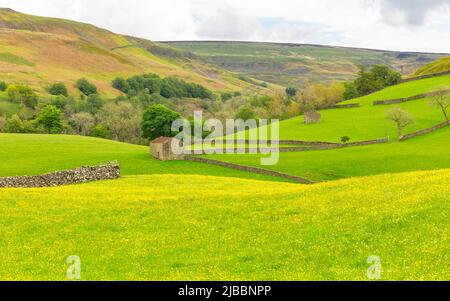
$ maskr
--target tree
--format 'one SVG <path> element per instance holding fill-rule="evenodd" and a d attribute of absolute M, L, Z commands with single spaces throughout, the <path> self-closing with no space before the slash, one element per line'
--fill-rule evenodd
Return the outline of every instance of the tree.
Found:
<path fill-rule="evenodd" d="M 350 141 L 350 137 L 346 136 L 342 136 L 344 137 L 340 137 L 342 138 L 340 139 L 343 144 L 345 144 Z"/>
<path fill-rule="evenodd" d="M 249 106 L 244 106 L 236 113 L 235 118 L 237 119 L 241 119 L 245 121 L 249 120 L 253 120 L 256 119 L 256 114 L 254 110 Z"/>
<path fill-rule="evenodd" d="M 0 81 L 0 91 L 3 92 L 7 89 L 7 85 L 4 81 Z"/>
<path fill-rule="evenodd" d="M 129 92 L 130 88 L 130 87 L 129 83 L 125 79 L 121 77 L 117 77 L 117 78 L 113 80 L 112 85 L 115 89 L 117 89 L 122 92 L 127 94 Z"/>
<path fill-rule="evenodd" d="M 171 129 L 173 122 L 182 116 L 178 113 L 173 111 L 162 105 L 152 105 L 144 112 L 142 124 L 142 129 L 143 137 L 151 139 L 155 139 L 161 136 L 175 136 Z"/>
<path fill-rule="evenodd" d="M 44 129 L 45 132 L 51 134 L 58 134 L 62 132 L 63 127 L 63 123 L 62 112 L 56 107 L 52 105 L 46 105 L 39 113 L 39 114 L 35 120 L 36 124 Z"/>
<path fill-rule="evenodd" d="M 433 92 L 433 93 L 430 99 L 430 105 L 433 106 L 440 108 L 444 116 L 446 121 L 450 121 L 448 116 L 447 111 L 450 106 L 450 101 L 449 90 L 450 88 L 447 86 L 441 86 L 437 92 Z"/>
<path fill-rule="evenodd" d="M 97 94 L 92 94 L 88 96 L 86 102 L 86 110 L 92 114 L 96 114 L 104 105 L 105 101 Z"/>
<path fill-rule="evenodd" d="M 50 85 L 47 90 L 52 95 L 61 95 L 67 97 L 68 97 L 68 92 L 67 88 L 64 83 L 57 83 Z"/>
<path fill-rule="evenodd" d="M 141 136 L 140 136 L 142 112 L 138 108 L 127 102 L 121 102 L 117 103 L 110 102 L 104 106 L 99 114 L 99 118 L 102 122 L 102 124 L 108 128 L 111 133 L 113 139 L 123 142 L 138 142 Z"/>
<path fill-rule="evenodd" d="M 74 114 L 71 118 L 70 117 L 69 123 L 72 127 L 77 135 L 87 135 L 91 132 L 90 131 L 94 125 L 95 121 L 94 117 L 89 113 L 87 112 L 82 112 Z"/>
<path fill-rule="evenodd" d="M 30 87 L 22 85 L 9 85 L 6 91 L 10 100 L 10 101 L 20 103 L 25 106 L 31 108 L 35 108 L 37 104 L 38 100 L 37 96 L 33 90 Z"/>
<path fill-rule="evenodd" d="M 388 114 L 388 119 L 396 123 L 398 136 L 401 137 L 403 129 L 414 122 L 413 118 L 408 112 L 403 109 L 398 107 L 399 108 L 394 108 L 389 111 Z"/>
<path fill-rule="evenodd" d="M 344 83 L 344 92 L 343 97 L 346 101 L 347 100 L 356 98 L 360 96 L 355 84 L 352 82 L 348 82 Z"/>
<path fill-rule="evenodd" d="M 87 96 L 98 93 L 97 92 L 97 89 L 95 85 L 92 84 L 87 80 L 83 78 L 77 81 L 75 86 L 85 95 Z"/>
<path fill-rule="evenodd" d="M 286 89 L 286 95 L 289 97 L 295 97 L 297 93 L 297 90 L 295 88 L 289 87 L 287 88 Z"/>

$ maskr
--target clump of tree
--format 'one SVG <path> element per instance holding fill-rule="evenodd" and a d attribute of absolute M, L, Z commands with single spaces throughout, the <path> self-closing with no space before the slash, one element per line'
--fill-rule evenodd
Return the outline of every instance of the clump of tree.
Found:
<path fill-rule="evenodd" d="M 36 107 L 38 102 L 38 98 L 36 94 L 30 87 L 23 85 L 9 85 L 6 91 L 10 101 L 13 102 L 19 103 L 26 107 L 30 108 L 34 108 Z"/>
<path fill-rule="evenodd" d="M 436 92 L 433 92 L 432 96 L 430 98 L 430 102 L 429 100 L 430 105 L 439 108 L 443 114 L 446 121 L 449 121 L 449 119 L 447 111 L 450 106 L 450 87 L 446 86 L 440 86 Z"/>
<path fill-rule="evenodd" d="M 81 79 L 80 79 L 76 82 L 75 87 L 81 91 L 84 95 L 88 96 L 93 94 L 97 94 L 97 88 L 94 84 L 90 83 L 87 79 L 83 78 Z"/>
<path fill-rule="evenodd" d="M 173 122 L 182 116 L 178 113 L 173 111 L 162 105 L 155 104 L 151 106 L 145 111 L 143 115 L 142 126 L 142 133 L 143 137 L 148 138 L 152 140 L 157 138 L 161 136 L 173 136 L 177 133 L 172 132 L 172 126 Z"/>
<path fill-rule="evenodd" d="M 63 83 L 54 83 L 47 88 L 47 91 L 52 95 L 57 96 L 61 95 L 67 97 L 68 97 L 68 90 L 65 84 Z"/>
<path fill-rule="evenodd" d="M 210 99 L 214 98 L 212 92 L 199 84 L 189 83 L 174 77 L 170 77 L 162 78 L 155 74 L 143 74 L 145 75 L 134 76 L 130 78 L 126 79 L 119 77 L 113 80 L 112 85 L 115 88 L 126 94 L 130 97 L 136 96 L 142 94 L 146 94 L 148 95 L 156 93 L 166 98 L 183 98 L 181 97 L 189 98 Z"/>
<path fill-rule="evenodd" d="M 405 128 L 409 125 L 414 123 L 415 122 L 413 117 L 405 110 L 399 107 L 392 109 L 388 111 L 388 120 L 389 120 L 393 121 L 396 125 L 397 129 L 397 133 L 400 138 L 404 129 Z"/>
<path fill-rule="evenodd" d="M 104 126 L 108 129 L 113 139 L 121 142 L 140 143 L 141 133 L 142 112 L 139 108 L 128 102 L 119 102 L 117 103 L 111 102 L 106 104 L 99 114 L 99 119 Z"/>
<path fill-rule="evenodd" d="M 365 66 L 360 66 L 357 78 L 352 82 L 348 82 L 345 84 L 344 99 L 350 99 L 367 95 L 382 89 L 386 87 L 398 84 L 401 80 L 401 75 L 399 72 L 392 70 L 386 65 L 373 65 L 369 72 Z"/>

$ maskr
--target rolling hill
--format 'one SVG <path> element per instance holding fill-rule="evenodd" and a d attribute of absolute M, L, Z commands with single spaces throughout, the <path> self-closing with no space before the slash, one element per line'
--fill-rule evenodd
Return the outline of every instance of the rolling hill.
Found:
<path fill-rule="evenodd" d="M 446 56 L 442 54 L 395 52 L 376 50 L 327 46 L 294 44 L 261 43 L 247 42 L 217 42 L 187 41 L 185 42 L 166 42 L 170 45 L 194 53 L 208 62 L 227 70 L 269 82 L 275 83 L 285 86 L 291 85 L 295 86 L 304 84 L 308 82 L 321 82 L 335 80 L 348 80 L 353 78 L 357 72 L 357 65 L 385 64 L 400 71 L 404 75 L 412 73 L 418 68 L 425 64 Z"/>
<path fill-rule="evenodd" d="M 12 83 L 16 82 L 28 84 L 39 90 L 43 90 L 49 83 L 60 81 L 64 82 L 72 88 L 76 80 L 82 77 L 86 77 L 97 85 L 100 91 L 107 96 L 113 96 L 119 93 L 111 87 L 111 80 L 119 75 L 126 77 L 146 73 L 155 73 L 162 76 L 175 76 L 184 80 L 200 84 L 214 91 L 239 91 L 249 88 L 256 88 L 252 84 L 238 79 L 234 75 L 215 66 L 206 63 L 190 53 L 142 39 L 120 35 L 91 25 L 67 20 L 33 16 L 16 12 L 10 9 L 0 9 L 0 79 Z"/>

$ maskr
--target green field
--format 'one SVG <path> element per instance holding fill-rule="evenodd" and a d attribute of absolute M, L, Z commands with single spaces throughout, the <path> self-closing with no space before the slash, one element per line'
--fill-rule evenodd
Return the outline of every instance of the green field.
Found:
<path fill-rule="evenodd" d="M 141 176 L 128 176 L 120 180 L 55 188 L 35 189 L 0 189 L 0 233 L 2 238 L 0 242 L 0 279 L 43 280 L 65 280 L 67 266 L 65 261 L 68 256 L 77 255 L 81 260 L 81 276 L 83 280 L 344 280 L 366 280 L 367 258 L 373 255 L 379 256 L 382 264 L 382 280 L 448 280 L 449 210 L 450 170 L 383 176 L 347 180 L 311 186 L 207 176 L 165 175 Z"/>
<path fill-rule="evenodd" d="M 118 161 L 123 175 L 164 174 L 183 174 L 216 175 L 274 181 L 281 181 L 281 179 L 223 168 L 185 161 L 163 162 L 150 158 L 149 147 L 121 143 L 108 140 L 94 138 L 75 136 L 54 135 L 0 134 L 0 159 L 0 176 L 32 175 L 61 170 L 74 168 L 84 165 L 92 165 L 101 164 L 111 161 Z"/>

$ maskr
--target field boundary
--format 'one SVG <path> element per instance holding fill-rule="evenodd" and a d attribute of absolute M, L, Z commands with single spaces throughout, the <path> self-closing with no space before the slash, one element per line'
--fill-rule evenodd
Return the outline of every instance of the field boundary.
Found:
<path fill-rule="evenodd" d="M 433 92 L 420 94 L 408 97 L 395 99 L 385 100 L 374 101 L 372 105 L 386 105 L 402 103 L 414 100 L 423 99 L 421 98 L 431 97 L 443 92 L 447 94 L 450 94 L 450 90 L 441 90 L 439 91 L 435 91 Z"/>
<path fill-rule="evenodd" d="M 94 166 L 85 166 L 75 169 L 48 173 L 40 175 L 9 177 L 0 178 L 0 188 L 28 188 L 51 187 L 84 183 L 105 180 L 110 180 L 120 178 L 120 167 L 118 163 L 114 162 L 111 162 L 107 164 Z"/>
<path fill-rule="evenodd" d="M 322 110 L 333 109 L 339 109 L 352 108 L 356 108 L 361 107 L 361 104 L 359 103 L 351 103 L 349 104 L 337 104 L 324 109 Z"/>
<path fill-rule="evenodd" d="M 295 176 L 290 175 L 283 173 L 269 170 L 260 168 L 247 166 L 216 160 L 209 159 L 198 157 L 190 156 L 186 156 L 185 159 L 187 161 L 202 163 L 219 166 L 233 169 L 241 171 L 245 171 L 254 173 L 288 179 L 302 184 L 313 184 L 316 182 L 307 179 Z"/>
<path fill-rule="evenodd" d="M 314 142 L 308 145 L 302 144 L 306 146 L 279 147 L 269 147 L 257 148 L 259 147 L 239 148 L 235 147 L 233 148 L 224 148 L 223 153 L 253 154 L 275 152 L 285 153 L 290 152 L 300 152 L 322 150 L 327 150 L 343 148 L 352 147 L 363 146 L 377 144 L 387 143 L 390 141 L 388 136 L 385 138 L 375 139 L 373 140 L 361 141 L 346 143 L 336 143 Z M 287 144 L 296 145 L 293 143 L 286 143 L 289 141 L 284 141 L 285 143 L 279 143 L 282 144 Z M 247 142 L 253 142 L 257 145 L 256 141 L 247 140 Z M 203 149 L 201 154 L 207 154 Z M 241 143 L 245 140 L 239 140 Z"/>
<path fill-rule="evenodd" d="M 450 121 L 446 121 L 446 122 L 441 123 L 432 127 L 421 130 L 408 134 L 404 135 L 399 138 L 399 141 L 403 141 L 411 139 L 416 137 L 425 135 L 443 128 L 448 126 L 450 125 Z"/>
<path fill-rule="evenodd" d="M 430 74 L 413 77 L 404 79 L 401 80 L 401 83 L 404 83 L 417 80 L 424 79 L 428 78 L 437 77 L 444 75 L 450 74 L 450 70 L 446 70 L 448 71 L 444 71 Z"/>

